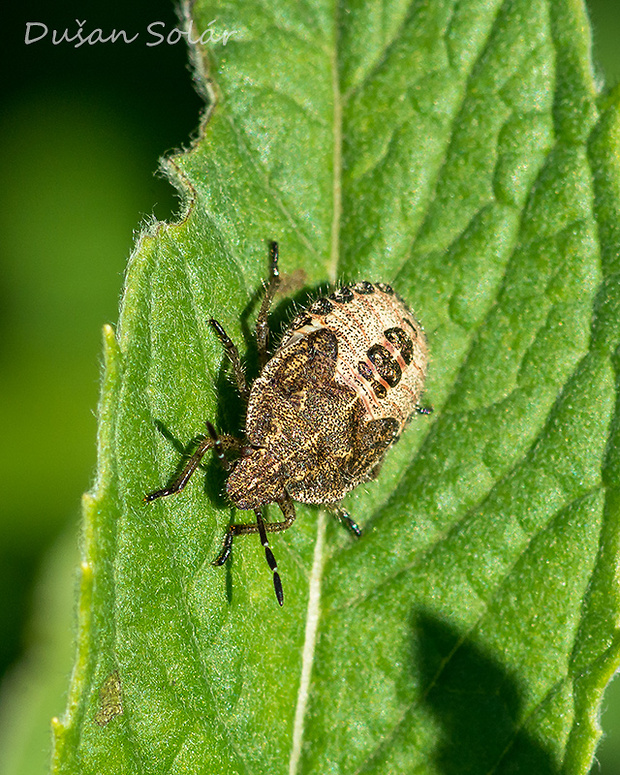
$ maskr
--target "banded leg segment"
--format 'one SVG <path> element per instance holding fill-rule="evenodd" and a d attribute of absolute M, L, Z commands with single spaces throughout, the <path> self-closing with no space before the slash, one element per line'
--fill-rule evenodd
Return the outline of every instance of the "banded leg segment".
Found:
<path fill-rule="evenodd" d="M 169 486 L 145 495 L 144 502 L 150 502 L 159 498 L 174 494 L 182 490 L 187 484 L 192 475 L 198 467 L 207 451 L 214 448 L 219 459 L 226 462 L 225 451 L 230 450 L 240 451 L 243 446 L 243 440 L 227 435 L 218 436 L 210 423 L 206 423 L 209 434 L 201 442 L 176 479 Z"/>
<path fill-rule="evenodd" d="M 266 560 L 273 574 L 273 581 L 276 598 L 279 605 L 283 607 L 283 589 L 274 554 L 270 548 L 265 527 L 260 510 L 256 510 L 257 523 L 260 539 L 265 552 Z"/>

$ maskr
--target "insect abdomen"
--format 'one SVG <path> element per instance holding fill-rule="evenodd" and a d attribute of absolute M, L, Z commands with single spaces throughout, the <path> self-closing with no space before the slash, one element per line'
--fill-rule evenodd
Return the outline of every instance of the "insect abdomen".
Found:
<path fill-rule="evenodd" d="M 302 336 L 325 327 L 335 333 L 338 345 L 335 380 L 353 389 L 363 403 L 370 419 L 393 418 L 399 423 L 399 434 L 418 404 L 424 385 L 428 361 L 428 349 L 423 329 L 402 300 L 388 284 L 362 282 L 336 290 L 327 297 L 319 299 L 295 318 L 283 338 L 278 354 Z"/>

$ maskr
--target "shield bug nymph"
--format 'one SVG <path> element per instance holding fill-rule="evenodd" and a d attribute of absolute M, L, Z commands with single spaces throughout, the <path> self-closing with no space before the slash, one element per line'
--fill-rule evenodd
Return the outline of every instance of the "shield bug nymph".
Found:
<path fill-rule="evenodd" d="M 212 448 L 228 472 L 226 494 L 238 509 L 254 511 L 256 522 L 231 524 L 214 565 L 223 565 L 230 555 L 234 536 L 258 532 L 271 570 L 278 604 L 283 605 L 282 584 L 266 534 L 288 529 L 296 518 L 294 503 L 337 505 L 356 485 L 376 478 L 387 449 L 397 441 L 413 414 L 432 411 L 419 405 L 427 370 L 428 350 L 424 332 L 403 301 L 388 284 L 364 282 L 343 286 L 300 312 L 290 324 L 272 358 L 268 358 L 268 313 L 279 282 L 277 242 L 271 243 L 271 273 L 255 325 L 260 375 L 248 386 L 238 350 L 216 319 L 209 320 L 232 364 L 238 389 L 247 406 L 244 438 L 220 434 L 207 422 L 207 434 L 179 475 L 169 486 L 146 495 L 146 502 L 176 493 L 185 487 L 206 452 Z M 283 514 L 282 521 L 268 522 L 263 517 L 265 505 L 276 502 Z M 343 509 L 339 509 L 341 521 L 357 536 L 362 535 L 358 526 Z"/>

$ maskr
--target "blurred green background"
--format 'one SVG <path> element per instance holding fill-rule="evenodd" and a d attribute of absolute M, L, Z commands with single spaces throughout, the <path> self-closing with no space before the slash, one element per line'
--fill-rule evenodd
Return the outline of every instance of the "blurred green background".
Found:
<path fill-rule="evenodd" d="M 0 119 L 0 465 L 4 484 L 0 506 L 0 743 L 0 775 L 46 772 L 49 716 L 62 713 L 71 660 L 73 572 L 77 558 L 80 494 L 90 487 L 95 463 L 96 408 L 100 381 L 101 325 L 116 320 L 124 269 L 138 227 L 147 217 L 170 218 L 177 203 L 172 187 L 155 174 L 158 157 L 189 142 L 197 126 L 202 103 L 193 90 L 184 43 L 146 48 L 146 26 L 161 20 L 169 31 L 178 23 L 171 0 L 136 0 L 131 4 L 95 2 L 88 5 L 59 0 L 53 5 L 29 2 L 27 9 L 4 9 Z M 620 7 L 617 0 L 589 0 L 598 72 L 611 85 L 620 81 Z M 592 772 L 620 775 L 620 684 L 617 680 L 608 691 L 603 706 L 604 739 Z M 134 44 L 52 45 L 51 29 L 76 31 L 76 16 L 87 34 L 96 27 L 142 33 Z M 43 21 L 51 31 L 44 41 L 25 46 L 26 22 Z"/>

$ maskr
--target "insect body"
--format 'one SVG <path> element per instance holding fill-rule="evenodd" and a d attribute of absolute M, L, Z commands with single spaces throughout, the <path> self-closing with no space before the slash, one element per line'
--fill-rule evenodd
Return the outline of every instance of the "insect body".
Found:
<path fill-rule="evenodd" d="M 261 373 L 248 390 L 238 351 L 217 320 L 210 321 L 230 358 L 240 393 L 247 401 L 245 439 L 219 434 L 207 422 L 208 433 L 177 479 L 170 486 L 147 495 L 147 502 L 180 491 L 186 484 L 207 450 L 213 448 L 229 473 L 226 486 L 227 495 L 238 508 L 255 511 L 256 523 L 230 524 L 221 554 L 213 563 L 220 566 L 229 558 L 234 535 L 259 532 L 274 579 L 277 602 L 283 603 L 282 585 L 273 554 L 268 544 L 267 533 L 288 529 L 295 519 L 294 501 L 315 504 L 336 504 L 358 484 L 375 478 L 387 450 L 398 438 L 413 414 L 430 412 L 419 405 L 427 370 L 428 352 L 423 329 L 389 284 L 362 282 L 341 288 L 302 311 L 291 323 L 274 355 L 267 361 L 268 311 L 279 281 L 277 243 L 271 243 L 272 273 L 256 324 Z M 269 503 L 277 503 L 285 518 L 280 522 L 264 522 L 263 509 Z M 340 509 L 341 518 L 356 536 L 362 533 L 347 513 Z M 239 456 L 231 464 L 226 456 L 230 450 Z"/>

